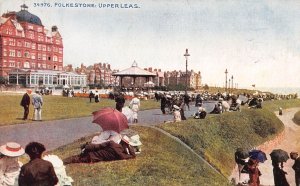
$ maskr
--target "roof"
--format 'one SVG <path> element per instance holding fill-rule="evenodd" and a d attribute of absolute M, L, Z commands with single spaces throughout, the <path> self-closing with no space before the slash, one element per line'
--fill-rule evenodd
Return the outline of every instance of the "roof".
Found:
<path fill-rule="evenodd" d="M 111 75 L 116 76 L 135 76 L 139 77 L 152 76 L 156 76 L 156 74 L 150 72 L 142 69 L 138 67 L 136 62 L 134 60 L 134 62 L 131 67 L 126 69 L 119 72 L 114 73 Z"/>
<path fill-rule="evenodd" d="M 20 22 L 26 22 L 31 23 L 37 25 L 43 26 L 41 21 L 39 17 L 33 14 L 32 14 L 25 9 L 22 9 L 22 10 L 16 13 L 17 17 L 17 20 Z"/>

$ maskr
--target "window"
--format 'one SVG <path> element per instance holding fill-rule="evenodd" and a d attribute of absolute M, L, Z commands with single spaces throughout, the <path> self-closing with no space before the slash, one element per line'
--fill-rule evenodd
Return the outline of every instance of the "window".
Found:
<path fill-rule="evenodd" d="M 42 66 L 45 70 L 46 68 L 46 64 L 43 64 Z"/>
<path fill-rule="evenodd" d="M 36 44 L 34 43 L 32 43 L 32 49 L 36 49 Z"/>
<path fill-rule="evenodd" d="M 4 47 L 3 52 L 3 56 L 7 56 L 7 51 Z"/>
<path fill-rule="evenodd" d="M 31 53 L 31 59 L 35 59 L 36 57 L 35 53 Z"/>
<path fill-rule="evenodd" d="M 9 61 L 9 67 L 15 67 L 15 61 Z"/>
<path fill-rule="evenodd" d="M 25 51 L 24 53 L 24 57 L 29 58 L 30 58 L 30 55 L 28 51 Z"/>
<path fill-rule="evenodd" d="M 34 32 L 32 31 L 30 31 L 29 34 L 30 39 L 34 39 Z"/>
<path fill-rule="evenodd" d="M 28 29 L 29 29 L 33 30 L 33 26 L 32 25 L 28 25 Z"/>
<path fill-rule="evenodd" d="M 17 51 L 17 57 L 21 57 L 22 56 L 21 51 Z"/>
<path fill-rule="evenodd" d="M 20 68 L 20 66 L 21 62 L 17 62 L 17 67 Z"/>
<path fill-rule="evenodd" d="M 48 60 L 51 61 L 51 57 L 49 55 Z"/>
<path fill-rule="evenodd" d="M 39 52 L 38 54 L 38 60 L 41 60 L 42 58 L 42 56 Z"/>
<path fill-rule="evenodd" d="M 7 39 L 3 39 L 3 45 L 7 45 Z"/>
<path fill-rule="evenodd" d="M 62 54 L 63 53 L 63 49 L 61 48 L 59 48 L 59 53 Z"/>
<path fill-rule="evenodd" d="M 56 42 L 56 44 L 60 45 L 59 44 L 61 43 L 59 39 L 57 39 Z"/>
<path fill-rule="evenodd" d="M 41 50 L 42 46 L 40 44 L 36 45 L 38 46 L 38 50 Z"/>
<path fill-rule="evenodd" d="M 17 42 L 17 46 L 22 47 L 22 43 L 23 42 L 19 41 Z"/>
<path fill-rule="evenodd" d="M 31 65 L 34 70 L 35 68 L 35 63 L 32 63 Z"/>
<path fill-rule="evenodd" d="M 53 57 L 53 61 L 57 61 L 58 59 L 56 58 L 58 57 L 54 55 Z"/>
<path fill-rule="evenodd" d="M 42 57 L 43 60 L 46 60 L 46 54 L 43 54 Z"/>
<path fill-rule="evenodd" d="M 49 45 L 47 48 L 48 51 L 51 51 L 51 47 Z"/>
<path fill-rule="evenodd" d="M 14 46 L 15 46 L 15 39 L 10 38 L 9 41 L 9 45 Z"/>
<path fill-rule="evenodd" d="M 62 57 L 59 57 L 59 62 L 62 62 Z"/>
<path fill-rule="evenodd" d="M 39 62 L 38 64 L 38 68 L 41 68 L 41 64 Z"/>
<path fill-rule="evenodd" d="M 26 61 L 25 63 L 24 61 L 24 68 L 30 68 L 30 63 Z"/>
<path fill-rule="evenodd" d="M 25 47 L 30 48 L 30 42 L 26 42 L 26 40 L 24 44 L 25 44 Z"/>
<path fill-rule="evenodd" d="M 45 51 L 46 51 L 46 45 L 42 45 L 42 50 Z"/>
<path fill-rule="evenodd" d="M 15 57 L 15 50 L 10 50 L 9 53 L 10 58 L 11 57 Z"/>

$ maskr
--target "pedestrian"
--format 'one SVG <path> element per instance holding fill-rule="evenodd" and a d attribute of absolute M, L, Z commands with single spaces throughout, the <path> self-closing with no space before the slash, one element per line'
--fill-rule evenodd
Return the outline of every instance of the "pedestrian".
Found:
<path fill-rule="evenodd" d="M 55 172 L 53 165 L 48 161 L 42 159 L 42 155 L 43 153 L 46 149 L 44 145 L 40 143 L 36 142 L 30 142 L 25 148 L 25 153 L 29 155 L 30 159 L 30 161 L 21 167 L 21 169 L 18 182 L 19 182 L 19 186 L 38 186 L 42 185 L 53 186 L 57 184 L 58 183 L 58 179 Z"/>
<path fill-rule="evenodd" d="M 190 100 L 190 96 L 186 93 L 184 96 L 184 103 L 187 107 L 189 111 L 190 109 L 189 104 Z"/>
<path fill-rule="evenodd" d="M 242 173 L 246 173 L 244 171 L 248 170 L 246 159 L 244 155 L 242 153 L 243 149 L 241 148 L 237 148 L 234 157 L 235 155 L 235 161 L 238 167 L 239 179 L 239 183 L 241 183 L 245 182 L 245 178 L 242 175 Z M 201 106 L 200 108 L 202 108 Z"/>
<path fill-rule="evenodd" d="M 165 108 L 167 103 L 167 99 L 165 95 L 162 95 L 160 96 L 161 100 L 161 110 L 163 114 L 166 114 Z"/>
<path fill-rule="evenodd" d="M 250 158 L 247 165 L 248 165 L 249 171 L 249 186 L 258 186 L 260 185 L 260 181 L 259 176 L 261 176 L 260 170 L 258 168 L 258 162 L 259 164 L 258 160 Z"/>
<path fill-rule="evenodd" d="M 286 177 L 287 171 L 286 173 L 283 169 L 283 165 L 281 162 L 281 167 L 280 169 L 279 162 L 272 160 L 273 171 L 274 181 L 275 186 L 289 186 L 289 182 L 288 184 Z"/>
<path fill-rule="evenodd" d="M 131 101 L 129 105 L 131 109 L 133 112 L 133 117 L 132 115 L 133 121 L 133 123 L 138 123 L 138 112 L 140 108 L 140 99 L 136 97 L 134 97 Z"/>
<path fill-rule="evenodd" d="M 184 106 L 185 104 L 183 100 L 181 99 L 180 98 L 179 105 L 176 106 L 179 106 L 180 110 L 181 120 L 186 120 L 186 118 L 184 112 Z"/>
<path fill-rule="evenodd" d="M 99 94 L 97 90 L 96 90 L 95 94 L 94 98 L 95 96 L 95 103 L 98 103 L 99 101 Z"/>
<path fill-rule="evenodd" d="M 173 114 L 174 120 L 174 122 L 180 122 L 182 120 L 180 111 L 180 107 L 176 106 L 178 105 L 173 105 L 174 110 Z"/>
<path fill-rule="evenodd" d="M 296 186 L 300 186 L 300 158 L 298 154 L 298 152 L 291 152 L 290 155 L 291 159 L 295 160 L 295 162 L 293 166 L 291 167 L 294 169 L 295 173 L 295 180 Z"/>
<path fill-rule="evenodd" d="M 36 121 L 41 121 L 42 119 L 42 111 L 43 101 L 42 97 L 39 93 L 35 93 L 37 94 L 34 94 L 32 98 L 32 102 L 34 109 L 34 116 L 33 120 Z"/>
<path fill-rule="evenodd" d="M 90 104 L 92 102 L 92 98 L 94 98 L 94 95 L 92 91 L 91 90 L 89 94 Z"/>
<path fill-rule="evenodd" d="M 122 93 L 119 93 L 117 97 L 115 99 L 116 105 L 116 109 L 121 112 L 122 112 L 122 108 L 123 108 L 125 103 L 125 99 Z"/>
<path fill-rule="evenodd" d="M 13 142 L 9 142 L 0 147 L 0 185 L 3 186 L 17 186 L 18 184 L 18 179 L 20 171 L 20 167 L 22 163 L 18 161 L 18 157 L 24 154 L 24 150 L 21 146 L 20 144 Z"/>
<path fill-rule="evenodd" d="M 28 119 L 29 109 L 30 102 L 30 98 L 29 94 L 30 95 L 32 91 L 33 90 L 29 89 L 27 90 L 26 91 L 26 92 L 23 96 L 20 104 L 24 109 L 24 111 L 23 120 L 27 120 Z"/>

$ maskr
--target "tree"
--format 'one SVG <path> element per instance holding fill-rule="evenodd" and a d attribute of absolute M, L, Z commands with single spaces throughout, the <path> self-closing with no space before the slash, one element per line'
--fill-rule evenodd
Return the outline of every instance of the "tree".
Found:
<path fill-rule="evenodd" d="M 206 83 L 203 88 L 205 89 L 203 90 L 209 90 L 209 87 Z"/>

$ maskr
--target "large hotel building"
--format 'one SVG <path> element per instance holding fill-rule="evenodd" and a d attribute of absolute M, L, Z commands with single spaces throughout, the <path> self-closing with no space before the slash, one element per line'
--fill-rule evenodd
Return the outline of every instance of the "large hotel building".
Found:
<path fill-rule="evenodd" d="M 50 29 L 46 29 L 43 25 L 41 19 L 37 16 L 32 14 L 28 11 L 28 7 L 24 4 L 19 12 L 12 11 L 3 14 L 0 18 L 0 76 L 8 78 L 10 83 L 23 85 L 29 87 L 44 85 L 48 86 L 59 85 L 78 85 L 82 86 L 86 85 L 86 76 L 73 73 L 63 72 L 63 44 L 62 37 L 58 30 L 57 26 L 54 26 Z"/>

